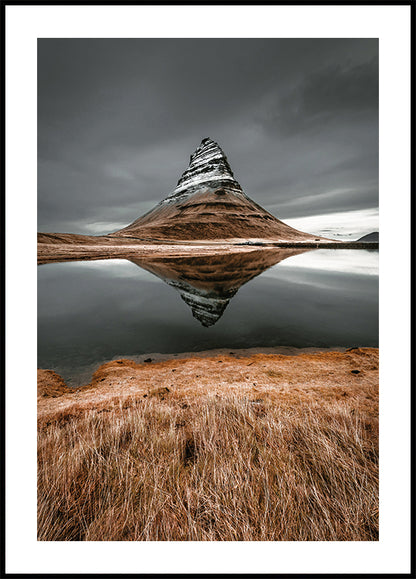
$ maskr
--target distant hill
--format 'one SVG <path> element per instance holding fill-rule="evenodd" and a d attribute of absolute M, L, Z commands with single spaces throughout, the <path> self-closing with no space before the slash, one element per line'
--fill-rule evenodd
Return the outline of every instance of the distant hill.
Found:
<path fill-rule="evenodd" d="M 372 232 L 358 239 L 357 241 L 362 242 L 379 242 L 379 232 Z"/>

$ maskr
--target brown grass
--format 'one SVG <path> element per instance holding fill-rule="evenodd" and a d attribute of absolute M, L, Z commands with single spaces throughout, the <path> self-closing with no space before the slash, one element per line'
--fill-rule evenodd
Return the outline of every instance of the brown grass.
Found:
<path fill-rule="evenodd" d="M 361 541 L 378 539 L 378 467 L 377 416 L 352 396 L 326 396 L 321 399 L 293 394 L 281 399 L 254 396 L 237 390 L 232 394 L 208 393 L 204 396 L 131 396 L 108 408 L 94 409 L 73 405 L 71 413 L 63 412 L 40 422 L 38 448 L 38 540 L 78 540 L 95 541 L 107 540 L 230 541 Z"/>

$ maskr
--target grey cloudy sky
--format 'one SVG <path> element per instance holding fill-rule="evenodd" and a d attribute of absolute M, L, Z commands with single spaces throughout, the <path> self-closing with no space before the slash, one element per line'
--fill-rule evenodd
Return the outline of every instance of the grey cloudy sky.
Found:
<path fill-rule="evenodd" d="M 110 232 L 130 223 L 170 193 L 188 164 L 190 155 L 204 137 L 211 137 L 223 148 L 237 179 L 247 194 L 280 219 L 287 220 L 354 211 L 351 216 L 373 214 L 378 205 L 378 39 L 39 39 L 38 44 L 38 231 L 96 234 Z"/>

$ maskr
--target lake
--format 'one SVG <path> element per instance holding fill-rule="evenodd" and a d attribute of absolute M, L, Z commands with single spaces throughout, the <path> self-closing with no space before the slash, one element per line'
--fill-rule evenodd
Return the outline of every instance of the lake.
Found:
<path fill-rule="evenodd" d="M 240 348 L 288 346 L 301 347 L 331 347 L 378 346 L 378 250 L 287 250 L 273 249 L 221 256 L 128 260 L 107 260 L 46 264 L 38 267 L 38 367 L 56 370 L 70 385 L 75 386 L 89 379 L 92 371 L 100 364 L 113 359 L 156 353 L 170 354 L 221 348 L 235 349 Z"/>

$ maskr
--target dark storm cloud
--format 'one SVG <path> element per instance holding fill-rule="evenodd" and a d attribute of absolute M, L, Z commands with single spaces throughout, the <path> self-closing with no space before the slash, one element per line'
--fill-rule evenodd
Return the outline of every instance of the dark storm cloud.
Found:
<path fill-rule="evenodd" d="M 286 129 L 289 133 L 302 128 L 307 129 L 315 124 L 334 122 L 338 124 L 345 118 L 352 119 L 363 116 L 367 117 L 372 114 L 377 118 L 378 110 L 378 69 L 376 59 L 372 60 L 366 63 L 355 66 L 347 66 L 331 65 L 308 76 L 297 87 L 282 98 L 277 119 L 281 127 Z"/>
<path fill-rule="evenodd" d="M 97 233 L 113 230 L 132 221 L 172 191 L 191 154 L 202 138 L 208 136 L 218 141 L 227 155 L 236 177 L 249 195 L 280 218 L 378 206 L 378 41 L 373 39 L 43 39 L 38 41 L 38 222 L 39 230 Z"/>

